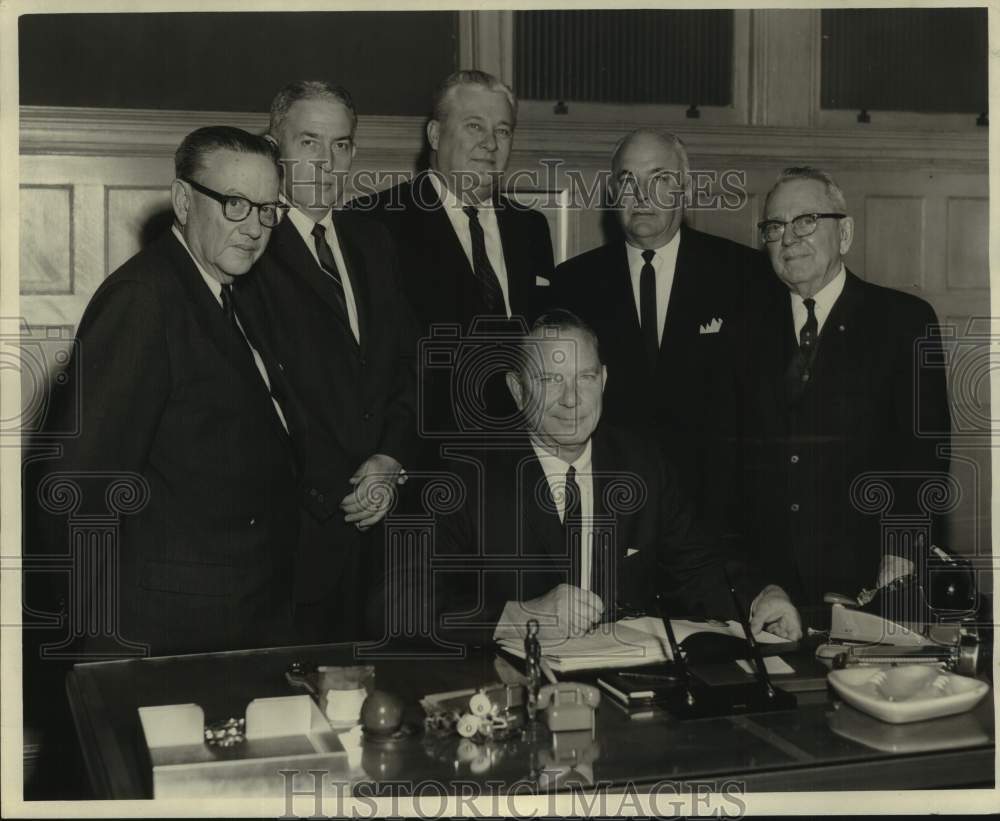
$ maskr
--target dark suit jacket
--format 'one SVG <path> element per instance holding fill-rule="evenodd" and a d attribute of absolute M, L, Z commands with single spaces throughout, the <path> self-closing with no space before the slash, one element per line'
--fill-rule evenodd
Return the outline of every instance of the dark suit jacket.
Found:
<path fill-rule="evenodd" d="M 419 335 L 427 341 L 439 326 L 459 326 L 459 335 L 447 331 L 429 344 L 424 341 L 418 349 L 418 377 L 421 382 L 420 424 L 428 435 L 425 459 L 432 463 L 437 460 L 436 446 L 441 437 L 489 432 L 517 413 L 503 379 L 504 361 L 498 361 L 491 348 L 481 348 L 464 342 L 471 331 L 491 333 L 491 340 L 505 341 L 510 334 L 520 332 L 520 324 L 489 314 L 471 266 L 431 180 L 430 172 L 422 172 L 409 182 L 351 202 L 350 208 L 373 214 L 387 227 L 399 250 L 403 289 L 416 314 Z M 500 195 L 494 202 L 507 273 L 509 299 L 512 315 L 531 323 L 546 302 L 548 288 L 536 285 L 537 276 L 549 280 L 553 267 L 552 247 L 547 222 L 541 213 L 516 206 Z"/>
<path fill-rule="evenodd" d="M 342 312 L 336 309 L 335 286 L 316 262 L 295 226 L 287 218 L 274 230 L 267 250 L 240 290 L 241 303 L 273 329 L 277 354 L 307 422 L 308 435 L 298 440 L 301 467 L 300 500 L 304 514 L 298 564 L 296 601 L 312 602 L 338 594 L 342 619 L 352 620 L 361 609 L 354 596 L 362 596 L 366 585 L 359 551 L 379 549 L 352 525 L 345 524 L 339 502 L 350 491 L 349 479 L 363 461 L 376 453 L 388 454 L 412 470 L 416 435 L 415 406 L 414 321 L 399 286 L 395 248 L 385 229 L 367 215 L 335 210 L 333 219 L 357 304 L 360 342 L 356 341 Z"/>
<path fill-rule="evenodd" d="M 154 654 L 265 646 L 290 639 L 293 550 L 297 535 L 294 456 L 265 385 L 239 332 L 230 324 L 181 243 L 169 232 L 122 266 L 99 286 L 78 327 L 76 360 L 50 418 L 51 430 L 67 429 L 78 419 L 79 436 L 65 441 L 64 456 L 51 465 L 52 470 L 93 473 L 103 471 L 137 473 L 148 484 L 149 500 L 140 511 L 122 516 L 119 539 L 121 631 L 128 640 L 148 643 Z M 100 511 L 110 479 L 81 480 L 86 510 Z M 56 522 L 49 553 L 68 550 L 64 519 Z M 278 363 L 265 359 L 273 382 L 281 378 Z M 254 328 L 255 335 L 264 339 L 267 329 Z"/>
<path fill-rule="evenodd" d="M 556 269 L 552 289 L 552 304 L 569 308 L 591 324 L 597 332 L 609 375 L 604 400 L 606 421 L 650 435 L 660 443 L 668 460 L 675 464 L 685 489 L 705 513 L 717 512 L 710 479 L 709 451 L 723 423 L 718 416 L 726 410 L 717 400 L 717 381 L 726 351 L 726 341 L 742 317 L 747 298 L 767 281 L 764 255 L 743 245 L 682 226 L 676 266 L 657 362 L 653 368 L 647 360 L 631 283 L 624 238 L 565 261 Z M 700 328 L 716 319 L 723 320 L 718 333 L 700 333 Z"/>
<path fill-rule="evenodd" d="M 427 172 L 422 172 L 412 180 L 373 195 L 354 199 L 351 208 L 373 213 L 388 229 L 397 243 L 401 260 L 404 290 L 414 308 L 425 335 L 434 323 L 459 324 L 467 331 L 473 317 L 487 314 L 472 268 Z M 536 277 L 550 278 L 553 267 L 553 251 L 547 223 L 542 213 L 511 204 L 505 197 L 497 196 L 494 203 L 508 277 L 508 291 L 512 315 L 523 315 L 530 323 L 543 305 L 547 295 L 536 284 Z"/>
<path fill-rule="evenodd" d="M 442 623 L 438 637 L 487 643 L 506 602 L 534 599 L 561 583 L 575 583 L 574 564 L 578 559 L 569 546 L 541 466 L 529 442 L 482 453 L 482 469 L 465 474 L 467 500 L 458 512 L 438 519 L 435 554 L 453 559 L 451 571 L 435 577 L 439 615 L 453 614 Z M 645 440 L 602 423 L 593 436 L 592 465 L 594 473 L 595 525 L 612 531 L 616 603 L 634 608 L 653 608 L 653 595 L 663 592 L 675 614 L 735 618 L 735 610 L 721 570 L 726 554 L 699 529 L 669 467 Z M 760 588 L 754 578 L 746 574 L 737 576 L 747 606 Z"/>
<path fill-rule="evenodd" d="M 784 374 L 797 347 L 788 292 L 784 288 L 774 291 L 747 316 L 749 330 L 737 359 L 743 407 L 743 494 L 747 541 L 798 603 L 820 607 L 826 591 L 855 595 L 864 587 L 874 587 L 880 556 L 879 514 L 863 513 L 851 495 L 851 483 L 865 471 L 916 472 L 918 477 L 888 476 L 884 481 L 896 495 L 888 514 L 919 513 L 918 487 L 926 478 L 947 469 L 947 460 L 937 457 L 937 447 L 947 443 L 950 423 L 945 377 L 939 337 L 926 337 L 937 319 L 931 306 L 915 296 L 867 283 L 848 272 L 844 289 L 823 325 L 810 379 L 797 403 L 789 400 Z M 929 436 L 916 435 L 917 426 Z"/>

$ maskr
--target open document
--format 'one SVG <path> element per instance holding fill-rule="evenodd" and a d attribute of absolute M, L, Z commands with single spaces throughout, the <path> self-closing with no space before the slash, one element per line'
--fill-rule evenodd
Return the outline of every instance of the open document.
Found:
<path fill-rule="evenodd" d="M 581 637 L 540 640 L 543 656 L 555 672 L 567 673 L 582 670 L 633 667 L 667 661 L 672 658 L 662 619 L 648 616 L 599 625 L 593 632 Z M 722 622 L 718 621 L 702 622 L 676 619 L 670 621 L 678 642 L 682 644 L 687 637 L 696 633 L 710 632 L 741 638 L 745 637 L 742 627 L 737 621 Z M 525 657 L 523 636 L 516 638 L 505 638 L 498 641 L 499 647 L 521 659 Z M 758 632 L 754 637 L 760 643 L 784 643 L 786 640 L 768 632 Z"/>

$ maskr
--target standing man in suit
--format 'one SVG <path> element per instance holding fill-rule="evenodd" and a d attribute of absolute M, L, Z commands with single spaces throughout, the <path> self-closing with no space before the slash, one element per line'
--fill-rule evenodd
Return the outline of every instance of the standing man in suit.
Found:
<path fill-rule="evenodd" d="M 432 117 L 425 128 L 430 149 L 430 169 L 395 187 L 351 203 L 360 210 L 374 210 L 396 240 L 403 266 L 403 287 L 417 315 L 421 335 L 428 338 L 437 326 L 458 326 L 463 336 L 473 330 L 484 331 L 510 331 L 507 319 L 533 319 L 541 307 L 554 263 L 548 225 L 542 213 L 516 205 L 502 194 L 502 177 L 508 164 L 516 124 L 517 104 L 512 91 L 495 77 L 481 71 L 467 70 L 448 76 L 434 97 Z M 465 362 L 470 374 L 483 367 L 493 376 L 468 388 L 446 384 L 452 373 L 424 384 L 429 399 L 424 424 L 439 433 L 461 428 L 466 417 L 504 419 L 515 413 L 503 385 L 502 362 Z"/>
<path fill-rule="evenodd" d="M 485 455 L 482 470 L 468 477 L 466 502 L 456 513 L 439 519 L 436 552 L 457 560 L 441 580 L 449 585 L 441 609 L 451 611 L 453 635 L 479 642 L 524 626 L 528 618 L 540 619 L 542 638 L 585 633 L 601 620 L 618 618 L 622 613 L 652 607 L 654 594 L 666 593 L 676 614 L 735 618 L 733 602 L 722 572 L 723 552 L 698 528 L 668 465 L 642 438 L 602 422 L 602 400 L 609 369 L 603 364 L 595 333 L 571 312 L 556 309 L 541 316 L 519 346 L 519 367 L 508 373 L 507 383 L 524 418 L 525 439 Z M 800 636 L 798 614 L 785 592 L 773 585 L 765 586 L 743 577 L 744 604 L 752 604 L 752 625 L 795 640 Z M 455 627 L 455 613 L 461 613 L 461 627 Z"/>
<path fill-rule="evenodd" d="M 653 129 L 638 129 L 620 140 L 612 158 L 612 193 L 624 239 L 617 239 L 559 265 L 553 281 L 553 304 L 570 308 L 595 327 L 612 374 L 606 397 L 607 420 L 648 435 L 659 442 L 667 458 L 676 465 L 684 487 L 704 512 L 715 513 L 722 505 L 712 473 L 719 472 L 709 459 L 723 422 L 714 387 L 727 369 L 723 360 L 725 341 L 742 314 L 747 293 L 764 283 L 761 254 L 734 242 L 697 231 L 684 224 L 684 205 L 691 192 L 687 151 L 676 135 Z"/>
<path fill-rule="evenodd" d="M 52 430 L 78 429 L 42 486 L 63 472 L 80 487 L 80 504 L 89 509 L 112 497 L 119 478 L 138 483 L 136 512 L 122 516 L 118 542 L 118 589 L 92 591 L 98 607 L 109 607 L 99 596 L 119 595 L 120 630 L 126 640 L 145 644 L 153 655 L 266 646 L 291 641 L 293 548 L 297 537 L 296 468 L 290 437 L 299 433 L 280 363 L 272 356 L 269 328 L 255 323 L 239 304 L 232 285 L 248 274 L 286 210 L 278 202 L 278 171 L 274 149 L 265 139 L 231 127 L 215 126 L 192 131 L 177 148 L 171 193 L 174 227 L 114 272 L 95 292 L 79 325 L 75 357 L 53 409 Z M 66 541 L 47 546 L 51 553 L 65 548 Z M 57 486 L 50 486 L 49 498 L 59 497 Z"/>
<path fill-rule="evenodd" d="M 767 196 L 760 232 L 776 276 L 785 288 L 768 294 L 747 317 L 749 331 L 740 361 L 746 399 L 744 449 L 748 542 L 760 548 L 760 557 L 804 607 L 814 607 L 813 621 L 819 624 L 830 615 L 822 600 L 827 591 L 856 596 L 862 588 L 874 588 L 886 545 L 881 545 L 878 516 L 861 511 L 859 491 L 851 485 L 869 471 L 898 474 L 888 481 L 895 499 L 893 513 L 923 514 L 918 507 L 919 485 L 947 473 L 947 459 L 942 455 L 950 420 L 944 368 L 923 363 L 943 361 L 939 337 L 931 333 L 937 321 L 932 307 L 918 297 L 868 283 L 849 271 L 843 262 L 855 236 L 843 192 L 827 173 L 811 167 L 785 169 Z"/>
<path fill-rule="evenodd" d="M 288 218 L 279 226 L 249 285 L 248 303 L 274 328 L 278 349 L 306 420 L 307 433 L 299 442 L 303 471 L 300 490 L 302 521 L 296 564 L 296 630 L 301 642 L 359 639 L 362 607 L 371 578 L 381 572 L 377 525 L 392 505 L 406 465 L 412 465 L 416 434 L 413 318 L 400 290 L 395 246 L 385 229 L 368 215 L 339 208 L 355 150 L 356 113 L 348 91 L 322 81 L 299 81 L 282 88 L 272 103 L 269 137 L 278 147 L 283 169 L 283 199 L 291 205 Z"/>

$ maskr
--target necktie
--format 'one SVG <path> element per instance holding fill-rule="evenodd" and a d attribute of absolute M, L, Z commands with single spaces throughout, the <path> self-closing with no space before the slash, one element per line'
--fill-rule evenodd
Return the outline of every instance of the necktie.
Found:
<path fill-rule="evenodd" d="M 336 302 L 344 320 L 349 323 L 347 306 L 343 283 L 332 251 L 326 239 L 326 228 L 318 222 L 313 227 L 311 233 L 314 238 L 317 257 L 323 270 L 335 286 L 332 290 L 336 298 Z"/>
<path fill-rule="evenodd" d="M 651 264 L 656 252 L 652 250 L 644 250 L 641 255 L 644 261 L 640 274 L 640 317 L 642 336 L 647 355 L 647 359 L 651 371 L 655 371 L 658 359 L 659 349 L 659 337 L 657 315 L 655 270 Z"/>
<path fill-rule="evenodd" d="M 503 295 L 499 280 L 489 260 L 485 245 L 485 237 L 483 229 L 478 217 L 478 210 L 472 206 L 465 206 L 462 210 L 468 216 L 472 249 L 473 263 L 473 271 L 480 284 L 484 301 L 487 307 L 491 312 L 506 311 Z"/>
<path fill-rule="evenodd" d="M 280 387 L 274 380 L 274 376 L 280 376 L 280 367 L 269 366 L 265 359 L 265 354 L 259 343 L 254 340 L 254 336 L 250 325 L 246 325 L 240 320 L 236 302 L 235 292 L 231 283 L 222 285 L 221 296 L 223 313 L 232 326 L 239 338 L 244 344 L 254 363 L 254 368 L 258 367 L 255 354 L 260 357 L 260 362 L 267 376 L 261 375 L 278 415 L 283 427 L 287 433 L 288 427 L 284 413 L 281 409 L 284 405 L 284 394 Z"/>
<path fill-rule="evenodd" d="M 582 519 L 580 490 L 576 480 L 576 467 L 570 466 L 566 474 L 564 503 L 564 527 L 567 538 L 567 544 L 572 552 L 574 534 L 578 534 L 578 540 L 582 545 Z M 575 556 L 573 563 L 575 570 L 573 583 L 580 587 L 581 581 L 581 567 L 580 556 Z"/>
<path fill-rule="evenodd" d="M 790 400 L 795 401 L 800 397 L 811 379 L 818 345 L 818 323 L 815 313 L 815 299 L 808 298 L 802 301 L 807 311 L 807 319 L 799 333 L 799 346 L 794 355 L 786 373 L 786 384 Z"/>

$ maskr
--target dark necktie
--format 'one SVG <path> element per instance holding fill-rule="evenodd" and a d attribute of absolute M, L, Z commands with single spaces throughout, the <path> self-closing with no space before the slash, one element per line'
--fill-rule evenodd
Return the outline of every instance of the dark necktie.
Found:
<path fill-rule="evenodd" d="M 349 323 L 346 299 L 343 282 L 331 249 L 326 239 L 326 228 L 318 222 L 313 227 L 311 233 L 315 241 L 315 250 L 321 267 L 335 286 L 332 290 L 336 298 L 337 305 L 342 313 L 342 318 Z"/>
<path fill-rule="evenodd" d="M 568 548 L 572 551 L 574 542 L 572 537 L 577 534 L 578 541 L 582 544 L 582 514 L 580 489 L 576 481 L 576 467 L 570 466 L 566 475 L 564 498 L 564 526 Z M 581 586 L 581 566 L 580 555 L 571 555 L 572 565 L 575 569 L 573 584 Z"/>
<path fill-rule="evenodd" d="M 790 399 L 797 400 L 802 394 L 812 377 L 812 371 L 818 345 L 818 323 L 815 313 L 815 299 L 808 298 L 802 301 L 807 311 L 807 319 L 799 333 L 799 344 L 786 373 L 786 382 Z"/>
<path fill-rule="evenodd" d="M 285 409 L 284 394 L 275 378 L 280 376 L 280 368 L 268 363 L 265 357 L 265 353 L 259 342 L 255 341 L 251 326 L 243 323 L 239 316 L 236 300 L 235 292 L 231 283 L 222 285 L 220 295 L 224 314 L 238 336 L 245 346 L 253 361 L 255 371 L 258 367 L 254 353 L 261 357 L 261 361 L 268 376 L 265 384 L 273 402 L 282 407 L 283 414 Z M 282 425 L 287 432 L 286 424 L 283 420 Z"/>
<path fill-rule="evenodd" d="M 473 260 L 473 271 L 480 284 L 483 298 L 489 311 L 506 313 L 503 295 L 499 280 L 490 262 L 486 251 L 484 231 L 479 221 L 478 210 L 472 206 L 465 206 L 462 210 L 468 216 Z"/>
<path fill-rule="evenodd" d="M 644 261 L 640 274 L 640 317 L 642 336 L 650 371 L 655 371 L 657 365 L 659 350 L 659 338 L 657 316 L 656 285 L 655 271 L 651 263 L 656 251 L 646 250 L 641 254 Z"/>

